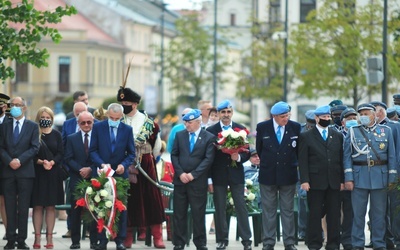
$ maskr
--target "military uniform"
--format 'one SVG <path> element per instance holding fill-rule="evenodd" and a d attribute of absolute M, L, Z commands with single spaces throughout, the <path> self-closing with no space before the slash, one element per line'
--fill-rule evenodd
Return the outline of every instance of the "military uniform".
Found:
<path fill-rule="evenodd" d="M 372 240 L 374 248 L 386 248 L 386 244 L 384 239 L 386 226 L 385 219 L 387 201 L 387 188 L 389 183 L 394 182 L 397 177 L 395 148 L 391 129 L 384 125 L 377 124 L 371 127 L 366 127 L 362 125 L 351 127 L 345 139 L 344 146 L 344 164 L 345 182 L 354 182 L 354 189 L 352 193 L 352 200 L 354 216 L 352 234 L 352 241 L 353 247 L 357 249 L 364 248 L 365 238 L 364 232 L 366 209 L 367 211 L 368 198 L 370 198 L 370 208 L 372 235 Z M 366 141 L 370 141 L 370 146 Z"/>

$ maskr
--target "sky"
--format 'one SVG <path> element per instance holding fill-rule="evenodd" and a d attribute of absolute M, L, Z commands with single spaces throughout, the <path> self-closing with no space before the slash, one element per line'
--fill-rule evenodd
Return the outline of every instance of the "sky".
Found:
<path fill-rule="evenodd" d="M 199 8 L 200 4 L 198 4 L 202 2 L 202 0 L 164 0 L 164 4 L 165 2 L 167 4 L 167 8 L 172 9 L 193 9 L 197 2 L 197 8 Z"/>

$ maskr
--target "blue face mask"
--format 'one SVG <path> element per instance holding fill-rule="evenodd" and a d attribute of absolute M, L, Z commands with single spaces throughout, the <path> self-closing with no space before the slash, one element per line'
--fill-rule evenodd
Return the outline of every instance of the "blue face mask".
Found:
<path fill-rule="evenodd" d="M 360 116 L 360 123 L 365 126 L 368 126 L 370 122 L 370 120 L 369 116 L 367 116 L 363 115 L 365 116 Z"/>
<path fill-rule="evenodd" d="M 15 107 L 15 106 L 11 108 L 10 113 L 14 118 L 16 118 L 22 115 L 22 108 L 20 107 Z"/>
<path fill-rule="evenodd" d="M 346 128 L 350 128 L 351 127 L 359 125 L 358 124 L 357 120 L 347 120 L 345 124 Z"/>
<path fill-rule="evenodd" d="M 119 127 L 120 121 L 121 120 L 115 121 L 108 119 L 108 123 L 110 127 L 116 127 L 117 129 L 118 125 Z"/>

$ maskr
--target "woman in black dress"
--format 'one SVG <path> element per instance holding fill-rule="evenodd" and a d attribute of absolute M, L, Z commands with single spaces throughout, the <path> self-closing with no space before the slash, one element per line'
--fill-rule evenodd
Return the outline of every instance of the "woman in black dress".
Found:
<path fill-rule="evenodd" d="M 36 118 L 36 122 L 39 124 L 40 130 L 40 140 L 41 144 L 40 149 L 37 155 L 37 159 L 35 167 L 35 178 L 32 196 L 33 218 L 33 223 L 35 234 L 35 241 L 33 247 L 35 249 L 40 249 L 40 240 L 44 209 L 46 213 L 45 221 L 47 226 L 46 231 L 46 236 L 47 244 L 43 246 L 48 249 L 53 249 L 54 245 L 53 244 L 52 234 L 55 223 L 55 205 L 59 205 L 64 203 L 63 180 L 61 176 L 61 167 L 63 156 L 63 147 L 62 138 L 60 132 L 52 129 L 54 114 L 50 108 L 46 107 L 41 107 L 38 111 Z"/>

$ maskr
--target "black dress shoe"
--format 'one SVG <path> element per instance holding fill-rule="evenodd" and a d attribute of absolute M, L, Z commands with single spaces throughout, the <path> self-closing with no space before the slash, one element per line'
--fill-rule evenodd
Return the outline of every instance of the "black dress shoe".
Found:
<path fill-rule="evenodd" d="M 105 245 L 98 244 L 98 246 L 97 244 L 95 250 L 107 250 L 107 246 Z"/>
<path fill-rule="evenodd" d="M 23 249 L 28 250 L 31 248 L 24 242 L 18 242 L 17 247 L 17 249 Z"/>
<path fill-rule="evenodd" d="M 364 248 L 362 247 L 353 247 L 353 250 L 364 250 Z M 372 243 L 371 242 L 371 244 L 372 244 Z"/>
<path fill-rule="evenodd" d="M 195 249 L 199 250 L 207 250 L 209 249 L 205 246 L 200 246 Z"/>
<path fill-rule="evenodd" d="M 227 244 L 224 242 L 221 242 L 217 243 L 216 249 L 221 250 L 227 249 L 226 248 Z"/>
<path fill-rule="evenodd" d="M 266 244 L 268 245 L 264 245 L 262 249 L 263 250 L 274 250 L 274 245 Z"/>
<path fill-rule="evenodd" d="M 304 242 L 305 241 L 305 237 L 303 236 L 298 236 L 297 240 L 300 242 Z"/>
<path fill-rule="evenodd" d="M 372 240 L 371 242 L 365 245 L 365 248 L 373 248 L 373 245 Z"/>
<path fill-rule="evenodd" d="M 90 249 L 96 249 L 97 245 L 97 243 L 90 243 Z"/>
<path fill-rule="evenodd" d="M 78 243 L 76 244 L 72 244 L 70 247 L 70 249 L 80 249 L 80 244 Z"/>
<path fill-rule="evenodd" d="M 180 245 L 175 245 L 173 249 L 174 250 L 183 250 L 184 248 L 184 246 Z"/>
<path fill-rule="evenodd" d="M 251 245 L 245 245 L 243 246 L 244 248 L 242 249 L 247 250 L 252 250 L 252 249 Z"/>
<path fill-rule="evenodd" d="M 344 246 L 343 244 L 343 249 L 346 250 L 352 250 L 353 248 L 351 244 L 345 244 Z"/>
<path fill-rule="evenodd" d="M 117 244 L 116 246 L 116 250 L 126 250 L 126 247 L 121 243 L 122 244 Z"/>
<path fill-rule="evenodd" d="M 383 247 L 379 247 L 381 248 L 376 248 L 373 250 L 387 250 L 387 248 Z"/>
<path fill-rule="evenodd" d="M 295 244 L 290 244 L 285 246 L 285 250 L 297 250 L 297 248 L 293 245 Z"/>
<path fill-rule="evenodd" d="M 11 241 L 8 241 L 6 245 L 5 244 L 4 249 L 14 249 L 15 247 L 15 242 Z"/>

